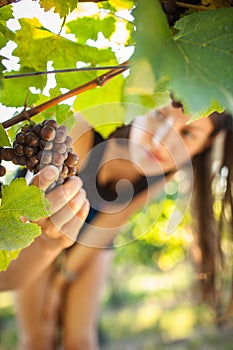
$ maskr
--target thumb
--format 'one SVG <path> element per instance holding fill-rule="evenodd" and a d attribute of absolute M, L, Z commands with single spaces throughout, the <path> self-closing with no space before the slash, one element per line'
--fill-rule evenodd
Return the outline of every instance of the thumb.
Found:
<path fill-rule="evenodd" d="M 38 186 L 40 188 L 45 191 L 53 182 L 57 180 L 59 175 L 59 171 L 56 167 L 52 165 L 48 165 L 39 172 L 34 176 L 31 182 L 31 184 Z"/>

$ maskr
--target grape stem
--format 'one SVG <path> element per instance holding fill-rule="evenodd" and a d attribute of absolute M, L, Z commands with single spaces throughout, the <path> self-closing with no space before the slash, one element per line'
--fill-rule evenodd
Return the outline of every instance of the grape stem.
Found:
<path fill-rule="evenodd" d="M 28 120 L 35 115 L 49 108 L 54 106 L 63 101 L 69 98 L 77 95 L 88 90 L 98 86 L 102 86 L 106 83 L 111 79 L 129 69 L 127 62 L 124 62 L 116 68 L 114 68 L 92 80 L 71 90 L 68 92 L 60 95 L 28 110 L 25 109 L 21 112 L 15 116 L 3 122 L 2 125 L 5 129 L 25 120 Z"/>
<path fill-rule="evenodd" d="M 182 7 L 190 9 L 201 10 L 208 10 L 208 8 L 204 6 L 200 5 L 196 5 L 180 2 L 179 2 L 177 0 L 176 4 L 178 7 Z"/>

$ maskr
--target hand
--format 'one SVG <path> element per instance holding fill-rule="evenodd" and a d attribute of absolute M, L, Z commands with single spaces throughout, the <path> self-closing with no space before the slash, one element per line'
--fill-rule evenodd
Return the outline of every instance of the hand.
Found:
<path fill-rule="evenodd" d="M 42 230 L 42 235 L 49 244 L 58 244 L 63 249 L 69 247 L 75 242 L 80 229 L 84 223 L 89 211 L 90 206 L 88 201 L 86 198 L 86 193 L 82 186 L 82 182 L 80 178 L 76 176 L 68 178 L 65 183 L 47 194 L 46 196 L 50 203 L 51 203 L 52 213 L 49 217 L 43 218 L 37 221 L 37 224 L 41 226 Z M 43 169 L 33 178 L 31 183 L 39 187 L 44 191 L 58 178 L 58 168 L 49 165 Z"/>

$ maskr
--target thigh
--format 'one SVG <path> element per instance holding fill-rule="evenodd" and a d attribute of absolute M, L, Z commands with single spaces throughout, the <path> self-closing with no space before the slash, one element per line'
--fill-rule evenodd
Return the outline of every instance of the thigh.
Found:
<path fill-rule="evenodd" d="M 29 349 L 31 350 L 38 349 L 42 350 L 53 349 L 54 335 L 51 334 L 51 329 L 50 325 L 46 324 L 45 320 L 46 300 L 46 296 L 52 271 L 52 267 L 49 267 L 35 280 L 29 285 L 15 292 L 15 301 L 17 324 L 18 322 L 20 348 L 25 350 Z"/>
<path fill-rule="evenodd" d="M 80 274 L 75 282 L 71 285 L 67 291 L 63 317 L 64 333 L 64 337 L 65 349 L 85 349 L 85 346 L 81 346 L 81 344 L 90 344 L 96 340 L 91 338 L 96 338 L 96 324 L 98 317 L 103 291 L 103 289 L 107 277 L 113 254 L 111 250 L 101 250 L 93 257 L 85 268 Z M 88 348 L 92 349 L 91 344 Z"/>

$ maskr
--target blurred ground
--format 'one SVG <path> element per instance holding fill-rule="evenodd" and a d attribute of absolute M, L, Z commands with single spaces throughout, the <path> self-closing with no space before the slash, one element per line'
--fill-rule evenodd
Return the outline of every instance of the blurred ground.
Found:
<path fill-rule="evenodd" d="M 233 329 L 230 325 L 220 329 L 213 323 L 213 312 L 204 305 L 196 305 L 190 292 L 191 271 L 188 263 L 184 262 L 170 271 L 164 272 L 155 271 L 151 268 L 143 266 L 135 266 L 133 270 L 128 266 L 114 271 L 105 292 L 100 320 L 101 350 L 228 350 L 233 350 Z M 17 342 L 17 329 L 14 317 L 13 294 L 8 292 L 0 293 L 0 350 L 15 350 Z"/>

